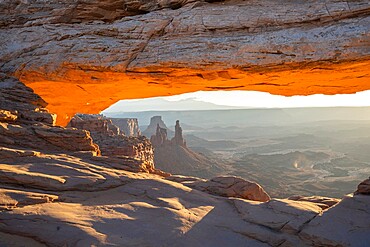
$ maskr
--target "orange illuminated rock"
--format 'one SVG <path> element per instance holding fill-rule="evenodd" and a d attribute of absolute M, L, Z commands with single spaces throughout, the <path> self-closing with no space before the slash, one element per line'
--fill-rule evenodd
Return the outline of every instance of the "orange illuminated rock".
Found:
<path fill-rule="evenodd" d="M 47 108 L 58 115 L 57 123 L 64 126 L 76 112 L 98 113 L 119 100 L 171 95 L 200 90 L 254 90 L 289 96 L 294 95 L 353 93 L 370 89 L 370 61 L 369 38 L 370 4 L 365 0 L 344 2 L 333 0 L 323 1 L 238 1 L 207 2 L 178 0 L 169 2 L 117 1 L 83 1 L 76 4 L 64 4 L 59 1 L 50 1 L 50 7 L 21 2 L 5 1 L 1 2 L 0 35 L 0 66 L 2 71 L 15 76 L 35 90 L 48 104 Z"/>

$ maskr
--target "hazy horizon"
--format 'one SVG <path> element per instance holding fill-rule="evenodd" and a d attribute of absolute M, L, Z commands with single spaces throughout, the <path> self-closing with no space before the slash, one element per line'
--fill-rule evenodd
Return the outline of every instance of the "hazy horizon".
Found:
<path fill-rule="evenodd" d="M 352 94 L 323 95 L 319 94 L 306 96 L 293 96 L 289 97 L 277 95 L 273 95 L 264 92 L 246 91 L 201 91 L 171 96 L 140 99 L 121 100 L 106 109 L 101 113 L 135 112 L 152 111 L 171 111 L 204 110 L 217 110 L 240 109 L 273 109 L 296 108 L 313 108 L 317 107 L 321 108 L 332 107 L 365 107 L 370 106 L 370 90 Z"/>

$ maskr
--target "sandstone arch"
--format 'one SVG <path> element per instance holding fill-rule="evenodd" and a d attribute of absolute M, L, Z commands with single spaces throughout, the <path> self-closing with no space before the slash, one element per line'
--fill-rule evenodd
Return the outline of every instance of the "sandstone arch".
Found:
<path fill-rule="evenodd" d="M 11 12 L 5 2 L 1 8 L 8 13 L 1 18 L 0 44 L 1 70 L 10 75 L 14 75 L 31 88 L 47 102 L 50 111 L 58 114 L 58 123 L 64 126 L 75 112 L 97 113 L 121 99 L 139 98 L 170 95 L 201 90 L 257 90 L 283 95 L 303 95 L 319 93 L 327 94 L 350 93 L 370 89 L 370 24 L 370 4 L 364 0 L 350 2 L 331 0 L 321 2 L 313 1 L 230 1 L 210 3 L 199 1 L 172 1 L 170 5 L 139 5 L 144 12 L 118 12 L 114 15 L 99 16 L 100 7 L 80 1 L 78 6 L 58 3 L 54 1 L 49 1 L 58 11 L 42 7 L 33 12 L 28 10 L 28 5 L 16 4 L 18 12 Z M 110 1 L 104 1 L 109 7 Z M 15 19 L 23 22 L 11 22 Z"/>

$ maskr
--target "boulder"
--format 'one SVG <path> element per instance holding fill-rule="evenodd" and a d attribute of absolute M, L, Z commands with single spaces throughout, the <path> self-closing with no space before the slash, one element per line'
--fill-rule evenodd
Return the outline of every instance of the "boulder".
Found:
<path fill-rule="evenodd" d="M 166 178 L 168 180 L 175 181 L 183 184 L 189 187 L 211 194 L 226 197 L 233 197 L 256 201 L 265 202 L 271 199 L 264 189 L 257 183 L 248 181 L 238 177 L 230 176 L 221 176 L 213 178 L 209 180 L 202 179 L 198 179 L 193 177 L 175 176 L 171 176 Z"/>
<path fill-rule="evenodd" d="M 369 178 L 365 180 L 359 184 L 356 192 L 354 193 L 357 194 L 370 195 L 370 176 Z"/>

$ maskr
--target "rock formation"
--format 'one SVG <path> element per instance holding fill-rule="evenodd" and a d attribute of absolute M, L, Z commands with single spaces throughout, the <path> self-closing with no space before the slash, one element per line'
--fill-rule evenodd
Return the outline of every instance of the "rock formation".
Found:
<path fill-rule="evenodd" d="M 135 118 L 110 118 L 110 119 L 114 125 L 116 125 L 124 134 L 125 135 L 131 137 L 137 137 L 141 136 L 141 132 L 139 127 L 138 120 Z"/>
<path fill-rule="evenodd" d="M 0 147 L 6 148 L 9 152 L 5 153 L 18 153 L 18 151 L 11 151 L 12 149 L 16 150 L 26 148 L 35 148 L 41 151 L 88 152 L 95 156 L 100 153 L 98 146 L 94 144 L 88 131 L 67 129 L 54 126 L 55 122 L 55 115 L 50 114 L 44 107 L 48 104 L 44 101 L 30 89 L 16 79 L 0 73 Z"/>
<path fill-rule="evenodd" d="M 169 138 L 173 136 L 174 135 L 173 131 L 168 128 L 162 119 L 162 117 L 160 116 L 154 116 L 150 118 L 150 123 L 147 128 L 143 131 L 143 135 L 149 138 L 150 138 L 154 135 L 156 135 L 158 128 L 158 126 L 166 130 L 166 136 Z"/>
<path fill-rule="evenodd" d="M 354 193 L 359 194 L 370 195 L 370 176 L 369 179 L 367 179 L 362 182 L 358 185 L 358 188 L 356 192 Z"/>
<path fill-rule="evenodd" d="M 170 143 L 169 139 L 168 141 L 167 133 L 167 129 L 165 128 L 160 127 L 159 123 L 158 125 L 157 123 L 157 127 L 155 135 L 152 135 L 150 139 L 151 142 L 154 147 L 158 147 L 171 144 Z"/>
<path fill-rule="evenodd" d="M 151 173 L 162 173 L 154 168 L 153 149 L 151 144 L 146 137 L 128 137 L 122 134 L 117 126 L 113 124 L 111 120 L 101 115 L 76 114 L 71 120 L 68 126 L 79 129 L 89 131 L 94 141 L 99 147 L 102 155 L 110 157 L 129 157 L 141 161 L 140 165 L 137 167 L 137 171 L 143 171 Z"/>
<path fill-rule="evenodd" d="M 302 201 L 311 202 L 315 204 L 324 210 L 329 208 L 335 205 L 339 202 L 340 202 L 340 199 L 326 197 L 316 196 L 305 197 L 303 196 L 296 195 L 288 198 L 290 200 L 298 201 Z"/>
<path fill-rule="evenodd" d="M 179 120 L 176 121 L 175 130 L 175 135 L 173 139 L 171 141 L 174 145 L 186 147 L 186 143 L 183 137 L 182 133 L 182 129 L 180 125 Z"/>
<path fill-rule="evenodd" d="M 368 40 L 370 7 L 367 0 L 348 1 L 334 0 L 283 1 L 255 0 L 244 1 L 240 0 L 212 1 L 208 3 L 201 0 L 141 1 L 113 0 L 95 1 L 75 1 L 65 2 L 50 0 L 46 4 L 42 1 L 18 1 L 6 0 L 0 2 L 0 48 L 0 66 L 2 71 L 15 76 L 32 88 L 49 103 L 48 109 L 58 115 L 57 122 L 65 126 L 76 112 L 97 113 L 121 99 L 126 99 L 170 95 L 201 90 L 255 90 L 284 95 L 293 95 L 349 93 L 370 89 L 368 69 L 370 55 Z M 70 97 L 63 97 L 68 93 Z"/>
<path fill-rule="evenodd" d="M 265 202 L 270 200 L 271 198 L 259 184 L 253 182 L 247 181 L 241 178 L 232 176 L 227 177 L 225 176 L 215 177 L 209 180 L 202 179 L 194 177 L 188 177 L 179 175 L 176 175 L 165 178 L 168 180 L 178 182 L 183 184 L 187 186 L 210 194 L 217 195 L 225 197 L 233 197 L 256 201 Z"/>
<path fill-rule="evenodd" d="M 158 122 L 155 135 L 152 135 L 150 140 L 154 148 L 154 160 L 157 167 L 162 170 L 172 173 L 192 176 L 196 176 L 209 178 L 219 174 L 222 170 L 222 164 L 203 155 L 195 152 L 188 148 L 182 134 L 182 129 L 178 119 L 176 122 L 174 137 L 170 140 L 168 139 L 167 130 L 166 128 L 162 128 Z M 166 126 L 160 117 L 155 117 L 153 122 L 161 120 L 163 124 L 162 126 Z"/>

